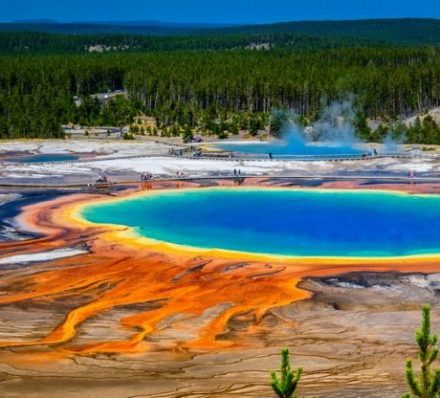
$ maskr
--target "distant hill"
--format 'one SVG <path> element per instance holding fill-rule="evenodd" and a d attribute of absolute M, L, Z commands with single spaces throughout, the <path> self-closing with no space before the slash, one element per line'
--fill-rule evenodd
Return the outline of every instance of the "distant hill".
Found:
<path fill-rule="evenodd" d="M 27 32 L 38 32 L 62 34 L 126 34 L 149 35 L 155 35 L 164 36 L 186 34 L 197 29 L 188 27 L 160 25 L 160 24 L 141 25 L 121 24 L 91 23 L 76 22 L 72 23 L 44 22 L 22 22 L 0 23 L 0 31 Z"/>
<path fill-rule="evenodd" d="M 207 29 L 224 28 L 241 26 L 238 24 L 214 23 L 190 23 L 168 22 L 152 20 L 137 20 L 133 21 L 105 21 L 91 22 L 91 24 L 113 26 L 127 26 L 150 27 L 174 28 L 181 29 Z"/>
<path fill-rule="evenodd" d="M 194 34 L 198 32 L 232 28 L 238 25 L 220 24 L 186 23 L 165 22 L 145 20 L 133 21 L 111 21 L 89 22 L 76 22 L 68 23 L 49 20 L 30 20 L 28 21 L 18 21 L 7 23 L 0 23 L 0 31 L 29 32 L 38 32 L 64 34 L 127 34 L 167 36 L 172 35 L 183 35 Z"/>
<path fill-rule="evenodd" d="M 61 22 L 50 19 L 32 19 L 28 20 L 18 20 L 8 23 L 13 25 L 16 24 L 22 25 L 31 24 L 33 25 L 38 24 L 45 25 L 49 24 L 53 25 L 55 24 L 64 26 L 69 31 L 69 26 L 78 25 L 84 25 L 88 27 L 97 25 L 98 26 L 115 26 L 144 27 L 151 27 L 174 28 L 181 29 L 201 29 L 224 28 L 240 26 L 240 24 L 214 23 L 189 23 L 175 22 L 151 20 L 142 20 L 120 21 L 116 20 L 100 21 L 87 21 L 65 22 Z"/>
<path fill-rule="evenodd" d="M 380 19 L 336 21 L 311 21 L 289 22 L 261 25 L 228 26 L 204 24 L 186 24 L 152 21 L 104 22 L 91 22 L 61 23 L 53 21 L 21 21 L 9 23 L 0 23 L 0 31 L 26 31 L 65 34 L 118 34 L 172 36 L 207 35 L 211 36 L 238 35 L 262 35 L 286 33 L 328 38 L 347 37 L 357 39 L 408 45 L 440 44 L 440 19 L 409 19 Z"/>
<path fill-rule="evenodd" d="M 239 32 L 243 34 L 281 33 L 293 33 L 317 36 L 336 37 L 349 37 L 363 39 L 405 44 L 440 44 L 440 19 L 430 19 L 407 18 L 403 19 L 382 19 L 360 20 L 334 21 L 312 21 L 290 22 L 281 23 L 266 25 L 259 25 L 236 27 L 221 30 L 226 33 Z"/>
<path fill-rule="evenodd" d="M 12 22 L 12 23 L 21 24 L 54 24 L 58 23 L 58 21 L 50 19 L 27 19 L 25 20 L 17 20 Z"/>

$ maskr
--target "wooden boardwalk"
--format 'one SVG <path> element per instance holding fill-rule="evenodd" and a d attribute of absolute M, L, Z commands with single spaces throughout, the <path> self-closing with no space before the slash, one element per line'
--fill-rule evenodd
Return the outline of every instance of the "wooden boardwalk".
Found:
<path fill-rule="evenodd" d="M 269 158 L 268 155 L 247 155 L 235 154 L 232 156 L 205 153 L 198 157 L 189 155 L 181 155 L 183 156 L 164 154 L 159 154 L 139 155 L 92 158 L 88 159 L 80 159 L 50 162 L 39 162 L 31 163 L 33 165 L 50 165 L 73 164 L 81 164 L 102 162 L 119 160 L 166 158 L 203 161 L 204 160 L 214 160 L 230 162 L 244 161 L 249 162 L 278 162 L 301 161 L 309 162 L 326 161 L 332 162 L 370 160 L 390 158 L 395 159 L 427 159 L 431 160 L 436 159 L 440 160 L 440 155 L 432 154 L 428 154 L 416 155 L 391 153 L 387 154 L 381 154 L 373 156 L 364 156 L 356 154 L 317 155 L 276 155 L 272 158 Z M 28 164 L 30 163 L 11 162 L 5 162 L 5 164 Z"/>
<path fill-rule="evenodd" d="M 32 163 L 32 165 L 59 165 L 91 163 L 146 158 L 146 159 L 165 158 L 200 161 L 202 164 L 204 160 L 215 160 L 234 163 L 242 161 L 251 162 L 278 162 L 301 161 L 305 162 L 324 161 L 335 162 L 354 161 L 364 161 L 389 158 L 396 159 L 413 159 L 440 160 L 440 155 L 432 154 L 411 155 L 403 153 L 399 154 L 394 153 L 366 156 L 349 154 L 331 155 L 290 155 L 276 156 L 271 159 L 266 155 L 249 155 L 235 154 L 231 157 L 224 154 L 206 153 L 199 157 L 183 154 L 182 156 L 166 154 L 121 156 L 71 160 L 65 161 Z M 440 174 L 425 174 L 421 176 L 413 177 L 398 175 L 351 174 L 333 175 L 307 175 L 301 174 L 297 175 L 273 174 L 241 174 L 239 178 L 251 179 L 256 178 L 284 180 L 315 180 L 332 181 L 336 180 L 343 181 L 372 181 L 440 183 Z M 131 185 L 135 184 L 174 181 L 231 180 L 238 179 L 231 172 L 229 174 L 209 174 L 205 176 L 195 175 L 189 175 L 184 177 L 172 175 L 162 175 L 146 181 L 134 179 L 118 180 L 106 186 Z M 40 188 L 44 189 L 83 188 L 103 187 L 105 185 L 88 181 L 71 184 L 30 183 L 0 182 L 0 187 L 9 188 Z M 235 166 L 231 163 L 231 169 Z M 84 180 L 89 179 L 85 175 Z"/>
<path fill-rule="evenodd" d="M 219 180 L 240 180 L 254 179 L 275 180 L 330 181 L 366 181 L 389 182 L 416 183 L 430 183 L 435 184 L 440 183 L 440 175 L 427 175 L 418 177 L 400 176 L 391 175 L 387 176 L 383 175 L 279 175 L 273 174 L 269 175 L 243 174 L 237 177 L 233 175 L 194 176 L 178 177 L 174 176 L 161 176 L 146 181 L 136 180 L 124 180 L 111 182 L 106 185 L 97 183 L 59 184 L 17 183 L 0 183 L 0 187 L 9 188 L 36 188 L 45 189 L 90 188 L 108 188 L 118 186 L 153 183 L 158 182 L 182 182 Z"/>

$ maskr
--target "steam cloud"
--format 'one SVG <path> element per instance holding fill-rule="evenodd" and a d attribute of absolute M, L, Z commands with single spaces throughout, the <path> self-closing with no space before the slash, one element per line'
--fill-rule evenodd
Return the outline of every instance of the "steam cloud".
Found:
<path fill-rule="evenodd" d="M 281 145 L 289 150 L 293 153 L 308 153 L 307 149 L 313 142 L 328 147 L 336 147 L 340 149 L 342 153 L 351 153 L 361 151 L 360 146 L 365 143 L 356 136 L 354 124 L 355 113 L 352 100 L 344 100 L 346 101 L 333 102 L 322 110 L 319 119 L 310 126 L 304 127 L 296 122 L 299 118 L 295 115 L 291 115 L 288 122 L 283 129 L 283 141 Z M 384 140 L 384 151 L 388 153 L 394 152 L 398 152 L 403 140 L 395 140 L 390 132 Z"/>

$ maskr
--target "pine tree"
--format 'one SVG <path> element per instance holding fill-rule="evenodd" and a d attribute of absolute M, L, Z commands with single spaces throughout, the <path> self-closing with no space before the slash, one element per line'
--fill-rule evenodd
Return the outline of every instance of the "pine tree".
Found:
<path fill-rule="evenodd" d="M 184 130 L 182 134 L 182 138 L 184 143 L 187 143 L 193 140 L 193 133 L 191 128 L 189 125 L 185 125 L 185 126 Z"/>
<path fill-rule="evenodd" d="M 281 353 L 281 378 L 277 378 L 276 372 L 271 372 L 271 385 L 273 390 L 279 398 L 295 398 L 295 392 L 301 377 L 303 369 L 299 367 L 296 371 L 291 369 L 289 357 L 289 349 L 284 349 Z"/>
<path fill-rule="evenodd" d="M 357 136 L 365 140 L 369 140 L 370 138 L 371 133 L 371 129 L 369 128 L 366 116 L 360 111 L 358 111 L 355 116 L 353 122 L 354 126 Z"/>
<path fill-rule="evenodd" d="M 419 351 L 418 358 L 421 364 L 421 370 L 419 374 L 416 374 L 411 360 L 407 360 L 406 365 L 406 375 L 407 383 L 411 391 L 411 394 L 404 394 L 401 398 L 411 398 L 412 396 L 420 398 L 438 398 L 440 394 L 440 367 L 431 371 L 431 366 L 438 356 L 439 351 L 436 347 L 438 336 L 431 334 L 430 305 L 424 305 L 422 312 L 422 320 L 420 328 L 416 330 L 416 341 L 419 347 Z"/>
<path fill-rule="evenodd" d="M 286 111 L 282 110 L 275 110 L 272 115 L 270 121 L 270 132 L 273 136 L 277 137 L 281 137 L 283 128 L 285 127 L 289 120 L 289 117 Z"/>

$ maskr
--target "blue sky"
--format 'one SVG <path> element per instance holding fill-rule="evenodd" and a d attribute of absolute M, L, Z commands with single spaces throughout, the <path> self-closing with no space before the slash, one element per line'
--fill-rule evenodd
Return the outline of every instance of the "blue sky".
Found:
<path fill-rule="evenodd" d="M 7 21 L 26 19 L 40 19 L 45 18 L 63 21 L 153 20 L 180 22 L 209 22 L 234 23 L 251 22 L 258 23 L 295 20 L 332 19 L 349 19 L 391 17 L 425 17 L 440 18 L 440 7 L 439 0 L 364 0 L 0 0 L 0 20 Z"/>

